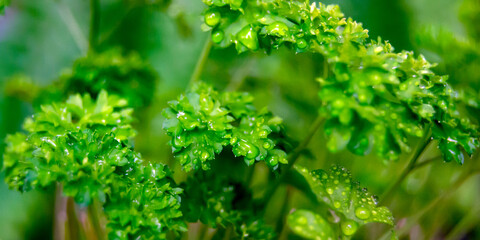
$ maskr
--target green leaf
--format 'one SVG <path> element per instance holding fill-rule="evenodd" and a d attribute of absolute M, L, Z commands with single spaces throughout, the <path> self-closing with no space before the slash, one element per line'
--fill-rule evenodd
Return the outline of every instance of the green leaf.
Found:
<path fill-rule="evenodd" d="M 146 238 L 165 239 L 167 231 L 185 231 L 186 227 L 183 222 L 180 207 L 180 194 L 182 190 L 175 187 L 175 183 L 171 180 L 171 173 L 165 165 L 144 162 L 139 154 L 133 151 L 127 140 L 133 136 L 134 132 L 130 125 L 131 119 L 131 110 L 121 108 L 126 105 L 126 101 L 102 91 L 95 102 L 87 94 L 83 97 L 76 95 L 70 97 L 67 102 L 44 106 L 31 118 L 27 119 L 25 126 L 26 134 L 9 135 L 6 140 L 7 146 L 4 157 L 5 180 L 10 187 L 21 191 L 40 190 L 61 185 L 65 196 L 73 198 L 78 205 L 85 206 L 90 204 L 96 199 L 103 204 L 108 220 L 107 228 L 111 239 L 129 239 Z"/>
<path fill-rule="evenodd" d="M 218 97 L 218 93 L 211 87 L 205 84 L 196 85 L 184 95 L 180 96 L 177 101 L 171 101 L 168 108 L 162 112 L 166 118 L 163 127 L 172 138 L 170 142 L 171 146 L 176 158 L 179 159 L 185 171 L 196 170 L 200 169 L 207 170 L 211 167 L 207 161 L 213 160 L 216 154 L 220 153 L 229 140 L 228 130 L 232 128 L 231 122 L 235 119 L 228 115 L 228 110 L 222 106 Z"/>
<path fill-rule="evenodd" d="M 336 238 L 333 230 L 329 222 L 328 222 L 321 216 L 310 211 L 306 210 L 296 210 L 288 215 L 287 219 L 287 223 L 294 233 L 304 238 L 309 239 L 321 239 L 332 240 Z"/>
<path fill-rule="evenodd" d="M 341 216 L 341 227 L 344 234 L 348 236 L 354 234 L 358 227 L 370 222 L 379 222 L 394 226 L 394 220 L 391 212 L 385 207 L 377 206 L 377 200 L 376 196 L 369 193 L 365 188 L 361 188 L 358 182 L 353 182 L 350 172 L 344 168 L 333 166 L 329 171 L 317 170 L 310 172 L 303 167 L 295 166 L 295 169 L 302 174 L 309 183 L 312 190 L 316 195 L 319 202 L 324 202 L 334 211 Z"/>
<path fill-rule="evenodd" d="M 182 196 L 182 211 L 185 215 L 186 222 L 195 222 L 199 221 L 214 228 L 219 228 L 219 233 L 222 229 L 229 228 L 233 228 L 234 232 L 232 239 L 273 239 L 275 235 L 273 229 L 262 220 L 262 215 L 255 208 L 252 197 L 252 193 L 241 183 L 233 181 L 229 178 L 225 179 L 220 177 L 214 172 L 206 172 L 200 171 L 189 177 L 182 187 L 185 190 Z"/>
<path fill-rule="evenodd" d="M 237 156 L 245 156 L 245 161 L 247 165 L 251 165 L 256 161 L 262 160 L 275 170 L 279 163 L 287 164 L 286 154 L 283 150 L 275 149 L 275 142 L 270 139 L 268 135 L 272 133 L 272 129 L 267 125 L 267 116 L 261 115 L 257 115 L 255 116 L 248 116 L 241 118 L 240 125 L 232 129 L 232 136 L 230 143 L 233 148 L 233 153 Z"/>
<path fill-rule="evenodd" d="M 135 136 L 135 132 L 132 128 L 131 123 L 133 121 L 132 114 L 132 109 L 126 108 L 126 101 L 114 95 L 108 95 L 106 91 L 101 91 L 97 100 L 94 100 L 87 94 L 82 97 L 79 94 L 70 96 L 65 103 L 54 103 L 50 105 L 42 105 L 39 112 L 35 113 L 33 118 L 28 118 L 24 124 L 24 128 L 31 133 L 38 132 L 46 132 L 52 135 L 63 134 L 68 131 L 75 131 L 79 129 L 84 129 L 88 128 L 105 131 L 113 131 L 117 139 L 122 140 L 126 140 Z"/>
<path fill-rule="evenodd" d="M 433 129 L 457 128 L 458 132 L 451 135 L 434 134 L 433 138 L 441 143 L 447 141 L 449 137 L 455 140 L 455 154 L 464 150 L 479 149 L 478 141 L 469 140 L 470 144 L 461 143 L 458 138 L 479 139 L 478 128 L 465 119 L 458 111 L 455 103 L 458 94 L 447 83 L 448 77 L 436 75 L 432 69 L 435 65 L 430 63 L 421 55 L 417 57 L 413 52 L 403 51 L 396 53 L 391 45 L 379 38 L 377 41 L 368 39 L 368 31 L 351 19 L 346 19 L 337 5 L 326 5 L 301 1 L 263 0 L 259 1 L 247 0 L 238 5 L 228 1 L 213 1 L 204 1 L 208 6 L 205 13 L 217 12 L 221 18 L 216 25 L 210 27 L 217 46 L 226 48 L 234 43 L 238 52 L 262 50 L 268 53 L 283 46 L 297 52 L 310 52 L 322 55 L 327 63 L 327 77 L 319 79 L 320 89 L 319 96 L 322 102 L 320 110 L 327 120 L 325 132 L 329 138 L 328 147 L 333 152 L 347 149 L 358 155 L 366 155 L 373 151 L 383 159 L 396 160 L 402 152 L 411 152 L 409 138 L 421 138 L 428 127 L 435 122 Z M 450 146 L 441 148 L 447 162 L 453 158 L 449 152 Z M 461 163 L 461 159 L 454 159 Z"/>
<path fill-rule="evenodd" d="M 28 76 L 21 74 L 17 74 L 12 76 L 5 80 L 5 89 L 4 89 L 6 96 L 9 96 L 17 98 L 26 102 L 32 102 L 36 98 L 40 92 L 40 87 Z"/>
<path fill-rule="evenodd" d="M 277 169 L 279 164 L 287 164 L 286 154 L 283 150 L 276 146 L 279 141 L 273 134 L 279 135 L 283 129 L 281 119 L 274 116 L 266 110 L 257 111 L 252 104 L 253 97 L 247 93 L 229 92 L 220 94 L 210 86 L 204 83 L 198 83 L 176 100 L 169 103 L 170 107 L 164 110 L 163 114 L 166 118 L 163 127 L 171 137 L 170 144 L 175 157 L 179 160 L 186 172 L 201 169 L 206 170 L 210 169 L 210 161 L 223 150 L 224 146 L 231 145 L 235 156 L 243 156 L 247 165 L 251 165 L 257 161 L 264 161 L 273 170 Z"/>
<path fill-rule="evenodd" d="M 123 54 L 120 49 L 115 48 L 99 53 L 93 52 L 89 52 L 87 56 L 77 59 L 74 63 L 71 70 L 63 74 L 60 78 L 61 91 L 66 97 L 70 94 L 78 93 L 82 94 L 89 93 L 95 100 L 102 90 L 106 90 L 110 94 L 118 95 L 127 101 L 128 106 L 135 108 L 148 106 L 151 102 L 154 95 L 156 83 L 158 80 L 158 75 L 150 64 L 146 62 L 136 53 Z"/>

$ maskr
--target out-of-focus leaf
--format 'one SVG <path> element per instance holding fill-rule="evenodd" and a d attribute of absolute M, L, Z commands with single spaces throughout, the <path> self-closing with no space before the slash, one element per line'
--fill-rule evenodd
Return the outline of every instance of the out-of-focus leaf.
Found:
<path fill-rule="evenodd" d="M 320 239 L 331 240 L 336 239 L 334 232 L 329 222 L 328 222 L 321 216 L 310 211 L 306 210 L 297 210 L 287 216 L 287 222 L 292 231 L 298 235 L 307 239 Z"/>
<path fill-rule="evenodd" d="M 6 6 L 8 6 L 10 4 L 10 0 L 0 0 L 0 14 L 3 14 Z"/>
<path fill-rule="evenodd" d="M 85 57 L 80 58 L 75 61 L 71 70 L 63 74 L 60 78 L 60 83 L 62 91 L 65 96 L 76 93 L 89 93 L 93 98 L 97 98 L 103 89 L 110 94 L 116 94 L 127 100 L 129 106 L 135 108 L 147 106 L 151 103 L 154 95 L 156 83 L 159 77 L 150 64 L 141 59 L 137 53 L 123 54 L 120 49 L 112 49 L 99 53 L 91 52 Z"/>
<path fill-rule="evenodd" d="M 36 84 L 35 84 L 31 78 L 25 75 L 21 74 L 17 74 L 7 79 L 5 85 L 5 95 L 17 98 L 26 102 L 32 102 L 36 98 L 37 98 L 40 91 L 40 87 Z"/>

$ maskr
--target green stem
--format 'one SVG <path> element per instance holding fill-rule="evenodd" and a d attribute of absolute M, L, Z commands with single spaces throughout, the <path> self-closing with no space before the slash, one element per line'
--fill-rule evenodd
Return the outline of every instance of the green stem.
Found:
<path fill-rule="evenodd" d="M 190 83 L 189 81 L 189 86 L 193 85 L 193 84 L 199 80 L 205 64 L 208 59 L 209 54 L 212 46 L 212 42 L 209 36 L 205 42 L 205 43 L 201 53 L 199 57 L 194 70 L 191 76 Z"/>
<path fill-rule="evenodd" d="M 105 233 L 101 223 L 101 216 L 100 218 L 101 211 L 101 207 L 98 205 L 101 204 L 97 201 L 93 201 L 88 207 L 88 214 L 90 218 L 96 235 L 98 240 L 104 240 L 105 238 Z"/>
<path fill-rule="evenodd" d="M 67 212 L 67 198 L 63 196 L 62 191 L 62 186 L 61 184 L 57 184 L 55 196 L 55 213 L 54 217 L 55 221 L 54 226 L 54 240 L 65 240 L 66 234 Z"/>
<path fill-rule="evenodd" d="M 439 156 L 435 157 L 428 159 L 416 164 L 413 170 L 411 171 L 417 170 L 434 162 L 442 159 L 442 156 Z"/>
<path fill-rule="evenodd" d="M 473 211 L 469 211 L 467 215 L 463 217 L 461 221 L 457 223 L 453 229 L 449 232 L 445 238 L 445 240 L 449 240 L 462 239 L 462 234 L 466 234 L 468 230 L 469 230 L 476 226 L 479 222 L 480 209 L 477 208 L 477 209 Z"/>
<path fill-rule="evenodd" d="M 252 183 L 255 171 L 255 166 L 257 165 L 252 165 L 254 166 L 250 166 L 248 169 L 247 177 L 246 182 L 247 186 L 250 186 Z"/>
<path fill-rule="evenodd" d="M 90 23 L 89 44 L 89 48 L 90 50 L 94 50 L 98 47 L 97 44 L 100 28 L 100 1 L 98 0 L 90 0 L 90 8 L 91 6 L 90 13 Z"/>
<path fill-rule="evenodd" d="M 77 213 L 76 215 L 75 204 L 73 198 L 69 197 L 67 199 L 67 214 L 68 230 L 69 240 L 74 240 L 81 239 L 82 232 L 81 231 L 80 222 L 79 224 Z"/>
<path fill-rule="evenodd" d="M 277 189 L 280 185 L 285 179 L 289 171 L 293 166 L 298 159 L 301 154 L 303 150 L 305 150 L 315 134 L 323 123 L 325 119 L 319 115 L 314 121 L 307 135 L 304 139 L 289 155 L 287 159 L 288 160 L 288 164 L 286 168 L 281 170 L 283 171 L 281 176 L 271 185 L 272 187 L 265 192 L 263 203 L 266 205 L 270 200 Z"/>
<path fill-rule="evenodd" d="M 327 59 L 325 58 L 323 62 L 323 77 L 325 81 L 328 78 L 329 74 L 329 65 Z"/>
<path fill-rule="evenodd" d="M 412 216 L 405 226 L 398 231 L 398 234 L 399 238 L 407 234 L 410 230 L 425 214 L 431 210 L 436 206 L 446 199 L 451 195 L 464 183 L 472 176 L 479 173 L 478 169 L 475 171 L 468 171 L 463 174 L 445 191 L 438 197 L 416 214 Z"/>
<path fill-rule="evenodd" d="M 116 32 L 120 30 L 126 20 L 126 19 L 128 16 L 135 8 L 134 6 L 130 6 L 122 15 L 122 17 L 117 21 L 115 26 L 111 28 L 109 26 L 109 30 L 105 30 L 103 34 L 100 36 L 99 34 L 99 38 L 97 44 L 100 46 L 106 42 L 113 37 Z"/>
<path fill-rule="evenodd" d="M 225 89 L 225 91 L 238 91 L 241 87 L 246 79 L 250 69 L 255 65 L 256 61 L 252 60 L 248 59 L 250 60 L 246 60 L 246 62 L 242 64 L 242 66 L 237 69 L 232 76 L 231 80 Z"/>
<path fill-rule="evenodd" d="M 318 115 L 317 117 L 314 121 L 307 135 L 301 143 L 295 148 L 287 159 L 289 163 L 288 162 L 287 170 L 291 169 L 292 167 L 298 159 L 301 154 L 302 151 L 305 150 L 315 134 L 324 122 L 326 120 L 322 117 Z"/>
<path fill-rule="evenodd" d="M 200 223 L 200 225 L 198 231 L 198 240 L 202 240 L 205 239 L 207 231 L 208 231 L 208 225 Z"/>
<path fill-rule="evenodd" d="M 289 200 L 291 196 L 292 190 L 290 186 L 289 185 L 286 189 L 286 191 L 284 199 L 284 203 L 282 204 L 282 208 L 281 208 L 279 217 L 277 221 L 275 229 L 277 233 L 282 232 L 282 231 L 284 228 L 286 221 L 286 215 L 288 214 Z"/>
<path fill-rule="evenodd" d="M 86 38 L 73 14 L 67 5 L 62 1 L 58 1 L 56 5 L 59 14 L 65 24 L 75 43 L 82 53 L 85 53 L 87 49 L 87 45 L 88 45 Z"/>
<path fill-rule="evenodd" d="M 227 240 L 231 239 L 231 235 L 233 230 L 233 227 L 232 226 L 228 226 L 226 229 L 225 234 L 223 240 Z M 242 237 L 243 239 L 243 236 Z"/>
<path fill-rule="evenodd" d="M 425 133 L 424 137 L 421 142 L 422 143 L 417 149 L 415 153 L 410 160 L 408 164 L 402 172 L 399 177 L 385 192 L 381 199 L 380 204 L 383 205 L 388 205 L 392 199 L 392 198 L 397 190 L 405 179 L 416 167 L 418 162 L 429 145 L 432 141 L 430 131 L 430 127 L 428 127 Z"/>

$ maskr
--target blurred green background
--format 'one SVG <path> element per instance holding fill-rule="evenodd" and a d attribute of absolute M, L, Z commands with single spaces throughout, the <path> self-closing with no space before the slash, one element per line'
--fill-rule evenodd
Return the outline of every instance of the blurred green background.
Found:
<path fill-rule="evenodd" d="M 136 0 L 101 0 L 101 48 L 122 47 L 126 52 L 134 51 L 151 63 L 161 79 L 157 86 L 155 99 L 151 107 L 142 111 L 136 124 L 139 134 L 135 141 L 135 148 L 148 160 L 168 163 L 175 171 L 177 182 L 185 179 L 178 165 L 173 164 L 170 147 L 166 145 L 167 138 L 161 127 L 163 120 L 161 113 L 167 102 L 183 92 L 189 80 L 208 34 L 201 31 L 203 4 L 201 0 L 146 1 Z M 20 130 L 24 117 L 32 114 L 32 107 L 28 101 L 37 86 L 47 86 L 59 78 L 61 72 L 71 67 L 74 60 L 86 54 L 90 10 L 88 1 L 68 0 L 13 0 L 0 20 L 0 140 L 9 134 Z M 478 27 L 480 22 L 462 0 L 329 0 L 324 3 L 339 4 L 347 16 L 363 23 L 373 39 L 379 36 L 391 42 L 397 50 L 413 50 L 426 56 L 430 61 L 439 62 L 436 72 L 451 75 L 451 83 L 462 93 L 477 97 L 480 84 L 480 55 Z M 262 53 L 246 53 L 238 55 L 233 48 L 212 50 L 201 79 L 221 89 L 229 89 L 240 83 L 239 89 L 254 94 L 258 108 L 266 106 L 285 120 L 287 133 L 294 139 L 302 140 L 316 115 L 320 103 L 317 96 L 318 88 L 315 78 L 321 70 L 321 57 L 308 54 L 294 54 L 284 49 L 267 56 Z M 4 182 L 0 180 L 0 239 L 52 239 L 53 193 L 32 192 L 23 194 L 8 190 Z M 452 197 L 425 215 L 409 235 L 413 239 L 442 238 L 462 222 L 462 232 L 458 236 L 467 239 L 480 239 L 480 177 L 469 179 Z M 325 168 L 334 163 L 347 167 L 359 181 L 373 193 L 381 194 L 398 175 L 408 161 L 406 155 L 397 162 L 386 163 L 374 156 L 358 157 L 346 152 L 332 154 L 325 149 L 325 136 L 318 132 L 310 146 L 311 153 L 303 157 L 300 162 L 311 169 Z M 449 187 L 454 178 L 460 174 L 462 167 L 452 163 L 444 163 L 440 160 L 415 172 L 405 181 L 390 207 L 398 222 L 418 211 Z M 265 182 L 258 178 L 253 192 L 263 192 Z M 476 103 L 473 99 L 469 111 L 476 119 L 480 118 L 475 109 Z M 283 204 L 284 187 L 273 196 L 280 199 L 277 204 Z M 276 206 L 271 206 L 271 213 L 267 222 L 274 223 Z M 433 148 L 428 151 L 427 156 L 435 156 L 439 153 Z M 304 201 L 299 194 L 298 200 L 292 201 L 289 205 Z M 362 236 L 367 236 L 372 229 L 365 229 Z M 259 178 L 264 169 L 258 167 Z M 19 84 L 25 90 L 19 92 Z"/>

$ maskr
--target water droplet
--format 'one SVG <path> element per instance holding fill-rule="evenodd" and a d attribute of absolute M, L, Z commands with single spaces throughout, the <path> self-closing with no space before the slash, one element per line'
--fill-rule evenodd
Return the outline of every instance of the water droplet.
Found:
<path fill-rule="evenodd" d="M 306 40 L 302 38 L 298 39 L 297 38 L 296 44 L 299 49 L 304 49 L 308 47 L 308 44 Z"/>
<path fill-rule="evenodd" d="M 203 160 L 207 160 L 210 156 L 211 155 L 207 152 L 203 152 L 201 155 L 201 157 Z"/>
<path fill-rule="evenodd" d="M 340 109 L 344 107 L 345 106 L 345 102 L 344 101 L 340 99 L 336 99 L 333 103 L 332 106 L 335 108 Z"/>
<path fill-rule="evenodd" d="M 263 145 L 264 148 L 267 149 L 271 149 L 272 145 L 269 141 L 265 141 Z"/>
<path fill-rule="evenodd" d="M 369 210 L 363 207 L 360 207 L 355 210 L 355 215 L 360 219 L 364 220 L 369 218 L 371 214 Z"/>
<path fill-rule="evenodd" d="M 285 23 L 281 22 L 278 21 L 271 24 L 266 27 L 268 34 L 276 36 L 281 37 L 286 35 L 289 29 L 287 25 Z"/>
<path fill-rule="evenodd" d="M 210 10 L 204 15 L 204 19 L 206 24 L 212 27 L 216 26 L 220 21 L 221 19 L 221 15 L 218 11 L 214 10 Z"/>
<path fill-rule="evenodd" d="M 238 147 L 239 147 L 241 152 L 244 153 L 245 153 L 246 158 L 250 159 L 254 159 L 259 153 L 259 151 L 257 147 L 251 144 L 244 141 L 240 141 L 242 142 L 239 142 Z"/>
<path fill-rule="evenodd" d="M 332 188 L 328 188 L 327 187 L 326 192 L 331 195 L 332 193 L 333 195 L 333 189 Z"/>
<path fill-rule="evenodd" d="M 336 201 L 334 203 L 334 207 L 336 208 L 340 208 L 341 204 L 340 202 Z"/>
<path fill-rule="evenodd" d="M 342 222 L 341 225 L 342 232 L 346 235 L 349 236 L 353 235 L 357 230 L 358 228 L 358 224 L 355 222 L 351 220 L 349 220 Z"/>
<path fill-rule="evenodd" d="M 274 156 L 270 157 L 269 161 L 270 165 L 274 166 L 278 164 L 278 158 L 277 156 Z"/>
<path fill-rule="evenodd" d="M 211 37 L 213 42 L 217 44 L 218 44 L 224 40 L 224 32 L 221 30 L 217 30 L 213 32 Z"/>
<path fill-rule="evenodd" d="M 265 130 L 261 130 L 258 134 L 259 137 L 262 138 L 266 138 L 268 136 L 268 132 Z"/>
<path fill-rule="evenodd" d="M 248 26 L 247 26 L 238 32 L 237 37 L 241 44 L 243 44 L 243 45 L 251 50 L 257 50 L 259 47 L 259 45 L 257 33 L 252 27 Z"/>
<path fill-rule="evenodd" d="M 308 221 L 306 217 L 301 216 L 301 217 L 298 218 L 297 221 L 299 224 L 304 225 L 308 223 Z"/>

